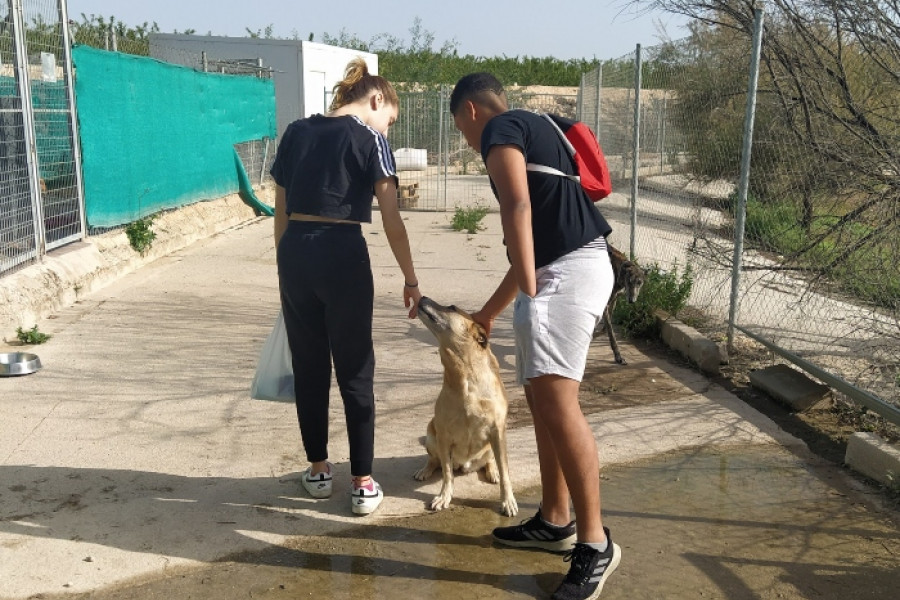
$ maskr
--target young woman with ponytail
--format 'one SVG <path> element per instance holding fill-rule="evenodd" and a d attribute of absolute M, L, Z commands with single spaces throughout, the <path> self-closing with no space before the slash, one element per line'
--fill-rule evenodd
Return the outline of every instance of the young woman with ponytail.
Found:
<path fill-rule="evenodd" d="M 404 278 L 403 297 L 409 318 L 415 318 L 420 293 L 406 230 L 398 209 L 396 165 L 385 135 L 398 117 L 398 97 L 392 85 L 382 77 L 370 74 L 363 58 L 357 58 L 347 66 L 344 79 L 335 86 L 330 113 L 301 119 L 290 124 L 282 136 L 271 172 L 276 184 L 274 233 L 283 313 L 293 360 L 297 412 L 304 449 L 310 465 L 300 478 L 304 487 L 315 499 L 331 496 L 333 466 L 328 461 L 328 421 L 332 363 L 344 406 L 350 453 L 351 507 L 354 514 L 370 514 L 383 500 L 382 489 L 372 477 L 375 409 L 373 387 L 375 361 L 372 334 L 374 287 L 370 261 L 361 223 L 371 223 L 372 199 L 376 197 L 385 233 Z"/>

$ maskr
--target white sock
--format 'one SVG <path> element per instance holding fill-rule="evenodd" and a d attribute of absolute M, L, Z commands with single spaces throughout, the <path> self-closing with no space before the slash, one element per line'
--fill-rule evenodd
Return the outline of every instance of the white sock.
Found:
<path fill-rule="evenodd" d="M 551 523 L 542 517 L 541 518 L 542 523 L 551 528 L 560 529 L 566 527 L 566 525 L 558 525 Z"/>
<path fill-rule="evenodd" d="M 604 552 L 608 549 L 609 541 L 607 537 L 602 543 L 586 543 L 586 545 L 601 552 Z"/>

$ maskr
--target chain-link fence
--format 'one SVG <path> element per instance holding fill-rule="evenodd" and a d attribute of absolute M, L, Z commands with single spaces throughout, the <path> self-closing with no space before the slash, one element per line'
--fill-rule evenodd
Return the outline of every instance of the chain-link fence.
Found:
<path fill-rule="evenodd" d="M 583 120 L 597 132 L 613 174 L 615 193 L 598 205 L 615 228 L 610 241 L 646 266 L 692 271 L 691 307 L 700 310 L 715 329 L 735 328 L 772 346 L 789 360 L 806 360 L 871 395 L 900 406 L 900 214 L 898 97 L 900 92 L 896 46 L 878 30 L 835 53 L 827 50 L 844 39 L 815 43 L 819 30 L 779 13 L 780 24 L 764 37 L 752 145 L 745 145 L 753 31 L 747 27 L 696 28 L 690 39 L 642 49 L 585 74 L 577 90 L 509 88 L 510 107 L 554 112 Z M 82 222 L 69 84 L 64 4 L 53 0 L 0 0 L 0 273 L 26 263 L 48 247 L 80 237 Z M 454 127 L 449 110 L 450 85 L 438 88 L 399 88 L 400 116 L 388 135 L 400 168 L 400 204 L 405 209 L 448 211 L 467 206 L 495 207 L 482 161 Z M 266 179 L 278 140 L 262 140 L 237 145 L 252 183 Z M 266 77 L 266 67 L 253 60 L 228 60 L 228 64 L 201 54 L 172 61 L 203 70 L 232 72 L 241 69 Z M 94 40 L 91 45 L 142 55 L 150 54 L 150 37 L 124 42 L 109 30 L 106 40 Z M 858 23 L 851 35 L 862 36 L 866 27 Z M 28 148 L 37 147 L 37 158 L 31 159 Z"/>
<path fill-rule="evenodd" d="M 694 281 L 690 303 L 723 332 L 729 324 L 797 364 L 806 362 L 860 389 L 849 392 L 858 399 L 881 401 L 900 407 L 900 247 L 897 149 L 900 145 L 897 99 L 900 95 L 896 57 L 874 57 L 857 45 L 853 52 L 831 53 L 800 35 L 786 36 L 782 30 L 761 45 L 763 61 L 753 112 L 748 112 L 748 84 L 751 72 L 752 31 L 702 30 L 690 39 L 634 52 L 584 75 L 579 94 L 579 118 L 595 128 L 609 161 L 618 192 L 599 206 L 615 227 L 611 242 L 646 266 L 654 264 L 665 270 L 691 268 Z M 755 124 L 751 144 L 744 146 L 750 113 Z"/>
<path fill-rule="evenodd" d="M 259 140 L 251 140 L 246 142 L 234 144 L 235 150 L 240 158 L 252 185 L 257 186 L 262 185 L 267 181 L 271 180 L 270 170 L 272 166 L 277 147 L 275 139 L 264 138 Z"/>
<path fill-rule="evenodd" d="M 496 207 L 480 154 L 470 148 L 462 135 L 455 127 L 449 108 L 449 97 L 453 87 L 445 85 L 435 89 L 421 91 L 399 89 L 399 119 L 389 131 L 389 140 L 397 159 L 400 183 L 399 196 L 401 208 L 425 210 L 446 211 L 475 206 L 491 209 Z M 567 89 L 522 87 L 508 89 L 510 107 L 555 112 L 573 118 L 576 111 L 576 88 Z"/>
<path fill-rule="evenodd" d="M 4 0 L 0 5 L 0 273 L 5 273 L 29 263 L 46 251 L 81 238 L 84 230 L 83 203 L 81 196 L 79 156 L 77 151 L 68 36 L 65 2 L 61 0 Z"/>

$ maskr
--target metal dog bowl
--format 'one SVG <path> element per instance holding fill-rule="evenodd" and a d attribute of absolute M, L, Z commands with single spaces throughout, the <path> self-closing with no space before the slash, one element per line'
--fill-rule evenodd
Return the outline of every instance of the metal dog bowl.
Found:
<path fill-rule="evenodd" d="M 22 352 L 14 352 L 12 353 L 0 353 L 0 377 L 23 375 L 34 373 L 42 367 L 39 357 L 35 354 Z"/>

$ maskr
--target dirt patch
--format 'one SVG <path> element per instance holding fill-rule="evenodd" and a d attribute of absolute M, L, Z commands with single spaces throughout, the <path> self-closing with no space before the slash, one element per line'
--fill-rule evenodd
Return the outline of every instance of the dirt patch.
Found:
<path fill-rule="evenodd" d="M 604 335 L 594 341 L 581 387 L 580 401 L 585 414 L 595 414 L 610 410 L 650 405 L 682 397 L 691 393 L 683 384 L 660 371 L 658 358 L 668 362 L 671 357 L 660 342 L 644 340 L 632 340 L 623 344 L 623 352 L 628 352 L 626 345 L 634 348 L 629 357 L 630 364 L 624 366 L 614 363 Z M 514 428 L 532 425 L 531 417 L 524 394 L 512 379 L 506 383 L 510 398 L 508 426 Z M 691 367 L 679 359 L 683 366 Z"/>
<path fill-rule="evenodd" d="M 728 365 L 722 365 L 720 375 L 711 379 L 777 424 L 783 430 L 804 442 L 813 453 L 836 466 L 843 468 L 849 438 L 854 432 L 865 431 L 874 432 L 892 443 L 900 442 L 900 430 L 877 415 L 858 406 L 838 395 L 830 408 L 805 412 L 795 412 L 763 392 L 750 385 L 749 375 L 752 371 L 770 366 L 777 362 L 777 357 L 762 345 L 746 338 L 736 338 L 734 351 Z M 641 351 L 665 360 L 673 364 L 693 368 L 688 361 L 658 340 L 639 340 Z M 882 494 L 893 504 L 900 507 L 900 489 L 889 488 L 846 468 L 857 479 Z"/>

